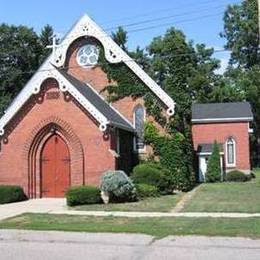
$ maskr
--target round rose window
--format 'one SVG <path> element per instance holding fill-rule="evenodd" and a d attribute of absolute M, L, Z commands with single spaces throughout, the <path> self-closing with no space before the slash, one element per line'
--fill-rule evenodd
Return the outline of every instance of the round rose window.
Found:
<path fill-rule="evenodd" d="M 97 46 L 90 44 L 88 44 L 83 46 L 78 50 L 77 57 L 77 61 L 79 65 L 84 67 L 89 66 L 93 66 L 97 64 L 98 62 L 99 50 Z"/>

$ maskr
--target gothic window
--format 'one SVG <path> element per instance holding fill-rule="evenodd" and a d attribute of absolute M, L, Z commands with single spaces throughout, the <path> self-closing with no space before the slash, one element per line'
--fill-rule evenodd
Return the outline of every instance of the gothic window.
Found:
<path fill-rule="evenodd" d="M 226 142 L 226 153 L 227 165 L 230 166 L 234 166 L 235 164 L 235 156 L 236 152 L 235 145 L 235 140 L 232 138 L 228 138 L 228 140 Z"/>
<path fill-rule="evenodd" d="M 145 116 L 145 112 L 144 108 L 140 105 L 139 105 L 135 108 L 134 113 L 134 125 L 136 132 L 136 136 L 134 142 L 134 147 L 136 151 L 144 150 L 145 145 L 144 144 L 144 126 Z"/>

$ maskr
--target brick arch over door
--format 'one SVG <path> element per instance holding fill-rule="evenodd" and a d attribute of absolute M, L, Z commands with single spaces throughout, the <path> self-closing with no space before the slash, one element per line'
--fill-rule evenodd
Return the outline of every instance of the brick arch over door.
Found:
<path fill-rule="evenodd" d="M 25 176 L 23 178 L 24 182 L 24 187 L 28 187 L 27 193 L 30 198 L 36 198 L 40 197 L 40 154 L 43 146 L 46 140 L 52 135 L 54 130 L 61 136 L 69 147 L 71 163 L 71 185 L 81 185 L 85 183 L 84 176 L 84 154 L 82 145 L 79 139 L 69 124 L 63 120 L 57 117 L 48 117 L 40 122 L 32 131 L 29 138 L 26 140 L 23 153 L 23 158 L 28 162 L 25 167 L 24 172 Z"/>

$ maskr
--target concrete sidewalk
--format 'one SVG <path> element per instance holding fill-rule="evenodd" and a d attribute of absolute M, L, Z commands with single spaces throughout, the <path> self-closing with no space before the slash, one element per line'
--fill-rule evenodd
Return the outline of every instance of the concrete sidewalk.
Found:
<path fill-rule="evenodd" d="M 2 220 L 8 218 L 25 213 L 49 213 L 52 211 L 60 211 L 64 210 L 65 211 L 67 210 L 66 201 L 65 199 L 50 199 L 44 198 L 46 199 L 34 199 L 21 202 L 5 204 L 0 205 L 0 220 Z"/>
<path fill-rule="evenodd" d="M 186 217 L 199 218 L 203 217 L 222 218 L 247 218 L 260 217 L 260 213 L 234 213 L 200 212 L 142 212 L 129 212 L 107 211 L 84 211 L 70 210 L 66 205 L 66 199 L 35 199 L 22 202 L 0 205 L 0 221 L 4 219 L 16 216 L 25 213 L 39 213 L 60 214 L 69 215 L 92 216 L 99 216 L 103 217 L 107 216 L 124 217 Z"/>

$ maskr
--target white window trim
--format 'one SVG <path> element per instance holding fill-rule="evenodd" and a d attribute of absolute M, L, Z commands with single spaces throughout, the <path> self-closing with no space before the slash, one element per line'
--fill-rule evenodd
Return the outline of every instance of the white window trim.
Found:
<path fill-rule="evenodd" d="M 229 139 L 228 137 L 225 143 L 226 157 L 225 155 L 226 162 L 226 166 L 229 167 L 236 167 L 236 142 L 234 138 L 233 137 L 229 137 Z M 228 141 L 231 140 L 233 141 L 234 149 L 234 163 L 230 164 L 229 162 L 228 164 Z"/>
<path fill-rule="evenodd" d="M 140 106 L 143 108 L 144 112 L 144 124 L 146 121 L 146 111 L 145 107 L 141 104 L 138 104 L 134 107 L 133 112 L 133 126 L 135 130 L 135 112 L 137 107 Z M 134 152 L 139 153 L 146 153 L 146 146 L 144 142 L 144 148 L 140 149 L 136 149 L 136 136 L 134 136 L 133 143 L 134 147 L 133 147 Z"/>
<path fill-rule="evenodd" d="M 254 132 L 253 128 L 250 128 L 250 123 L 248 121 L 248 133 L 250 134 L 254 133 Z"/>
<path fill-rule="evenodd" d="M 88 43 L 80 47 L 77 51 L 76 58 L 76 62 L 77 60 L 78 65 L 84 68 L 86 68 L 93 67 L 97 65 L 99 56 L 99 51 L 98 47 L 94 44 L 92 44 Z M 88 46 L 90 46 L 92 48 L 96 48 L 98 53 L 98 54 L 95 54 L 95 55 L 97 59 L 98 60 L 94 63 L 90 62 L 87 64 L 83 64 L 80 59 L 81 59 L 81 55 L 80 57 L 79 52 L 83 49 L 87 47 Z M 87 55 L 85 56 L 87 56 L 89 61 L 90 61 L 89 58 L 91 56 Z M 94 55 L 93 53 L 90 55 Z"/>

